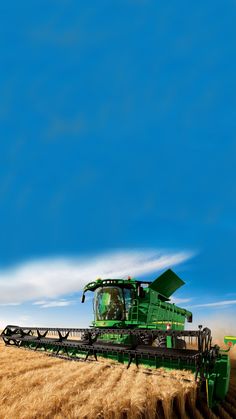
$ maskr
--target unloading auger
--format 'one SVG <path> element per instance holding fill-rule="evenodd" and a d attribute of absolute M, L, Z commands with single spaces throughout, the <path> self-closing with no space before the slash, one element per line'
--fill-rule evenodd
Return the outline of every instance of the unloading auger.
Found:
<path fill-rule="evenodd" d="M 224 399 L 228 391 L 230 374 L 230 361 L 227 353 L 232 345 L 236 343 L 236 338 L 231 336 L 225 337 L 225 342 L 228 346 L 227 350 L 222 350 L 216 345 L 212 346 L 212 338 L 210 329 L 199 326 L 198 330 L 184 330 L 185 320 L 192 323 L 192 313 L 169 302 L 172 294 L 184 283 L 173 271 L 169 269 L 152 282 L 139 281 L 135 279 L 99 279 L 86 285 L 82 297 L 84 303 L 86 292 L 90 291 L 94 292 L 94 320 L 91 327 L 86 329 L 68 328 L 24 327 L 9 325 L 3 330 L 1 336 L 6 345 L 11 345 L 36 350 L 45 351 L 49 354 L 75 360 L 97 360 L 98 356 L 115 360 L 122 363 L 126 363 L 128 368 L 132 362 L 136 364 L 154 368 L 165 367 L 171 369 L 187 369 L 195 373 L 195 379 L 199 384 L 199 388 L 204 389 L 209 407 Z"/>

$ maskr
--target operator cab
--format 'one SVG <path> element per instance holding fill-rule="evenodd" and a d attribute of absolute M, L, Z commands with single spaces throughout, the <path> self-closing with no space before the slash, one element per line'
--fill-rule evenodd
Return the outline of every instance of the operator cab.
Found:
<path fill-rule="evenodd" d="M 95 321 L 106 320 L 117 320 L 121 321 L 124 320 L 128 320 L 128 314 L 131 307 L 134 296 L 134 290 L 130 288 L 114 286 L 104 286 L 96 289 L 94 296 L 94 307 Z"/>

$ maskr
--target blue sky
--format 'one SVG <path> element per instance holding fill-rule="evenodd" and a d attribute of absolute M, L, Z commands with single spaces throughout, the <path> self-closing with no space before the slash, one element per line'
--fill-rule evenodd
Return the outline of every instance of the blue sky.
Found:
<path fill-rule="evenodd" d="M 185 300 L 182 305 L 192 309 L 197 324 L 203 320 L 205 325 L 217 316 L 235 318 L 236 312 L 235 252 L 236 238 L 236 196 L 235 192 L 236 172 L 236 82 L 235 35 L 236 3 L 232 1 L 179 2 L 131 1 L 47 1 L 1 3 L 0 125 L 1 129 L 0 150 L 0 316 L 2 322 L 45 323 L 79 326 L 90 320 L 91 302 L 81 307 L 78 298 L 83 281 L 80 277 L 81 265 L 87 266 L 87 276 L 106 272 L 106 262 L 120 251 L 124 257 L 131 253 L 140 256 L 127 262 L 127 275 L 139 272 L 137 267 L 152 256 L 155 260 L 153 271 L 147 269 L 138 275 L 143 278 L 153 279 L 166 267 L 171 266 L 187 283 L 175 296 Z M 66 266 L 75 279 L 73 284 L 61 274 Z M 96 271 L 89 269 L 95 258 L 103 262 Z M 166 264 L 159 266 L 160 255 L 166 255 Z M 71 286 L 64 288 L 56 285 L 67 281 Z M 48 270 L 52 276 L 43 275 Z M 180 262 L 177 256 L 184 255 Z M 54 284 L 52 277 L 58 278 Z"/>

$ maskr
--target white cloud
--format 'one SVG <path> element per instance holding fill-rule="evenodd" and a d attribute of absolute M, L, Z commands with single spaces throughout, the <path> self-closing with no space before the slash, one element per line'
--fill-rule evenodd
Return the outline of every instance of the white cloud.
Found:
<path fill-rule="evenodd" d="M 10 269 L 0 270 L 0 304 L 15 303 L 21 303 L 27 301 L 40 299 L 34 303 L 41 305 L 49 303 L 43 299 L 54 299 L 64 295 L 80 291 L 86 283 L 93 281 L 98 277 L 105 278 L 122 278 L 128 275 L 135 276 L 139 276 L 153 272 L 155 273 L 166 268 L 172 267 L 185 261 L 194 255 L 189 252 L 169 252 L 149 250 L 138 251 L 118 251 L 82 259 L 65 258 L 40 260 L 27 262 Z"/>
<path fill-rule="evenodd" d="M 44 308 L 59 307 L 68 306 L 74 303 L 76 301 L 72 300 L 69 300 L 62 299 L 58 300 L 46 300 L 36 301 L 31 304 L 36 305 L 41 307 L 39 308 Z"/>
<path fill-rule="evenodd" d="M 39 300 L 41 301 L 36 301 L 31 304 L 35 305 L 42 305 L 47 303 L 47 301 L 45 300 Z"/>
<path fill-rule="evenodd" d="M 40 305 L 41 308 L 45 308 L 60 307 L 71 305 L 73 302 L 74 301 L 64 300 L 61 300 L 57 301 L 51 301 L 45 302 L 45 303 Z"/>
<path fill-rule="evenodd" d="M 236 304 L 236 300 L 224 300 L 222 301 L 215 302 L 211 303 L 207 303 L 194 305 L 191 307 L 222 307 L 231 305 L 235 305 Z"/>
<path fill-rule="evenodd" d="M 178 304 L 186 303 L 191 301 L 193 299 L 191 298 L 182 298 L 172 297 L 170 301 L 171 303 Z"/>

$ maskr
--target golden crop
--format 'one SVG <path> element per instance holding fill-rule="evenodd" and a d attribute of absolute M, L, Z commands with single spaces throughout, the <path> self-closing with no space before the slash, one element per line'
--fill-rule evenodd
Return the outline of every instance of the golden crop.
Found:
<path fill-rule="evenodd" d="M 50 357 L 45 354 L 12 347 L 6 347 L 0 342 L 0 419 L 31 419 L 50 418 L 107 419 L 130 418 L 134 419 L 143 418 L 173 418 L 178 417 L 185 418 L 194 417 L 199 419 L 204 417 L 196 407 L 196 386 L 193 374 L 187 371 L 166 371 L 162 369 L 151 371 L 142 367 L 137 368 L 133 364 L 127 371 L 126 366 L 110 361 L 99 359 L 99 362 L 82 362 L 68 361 Z M 217 417 L 211 415 L 205 406 L 207 417 Z"/>

